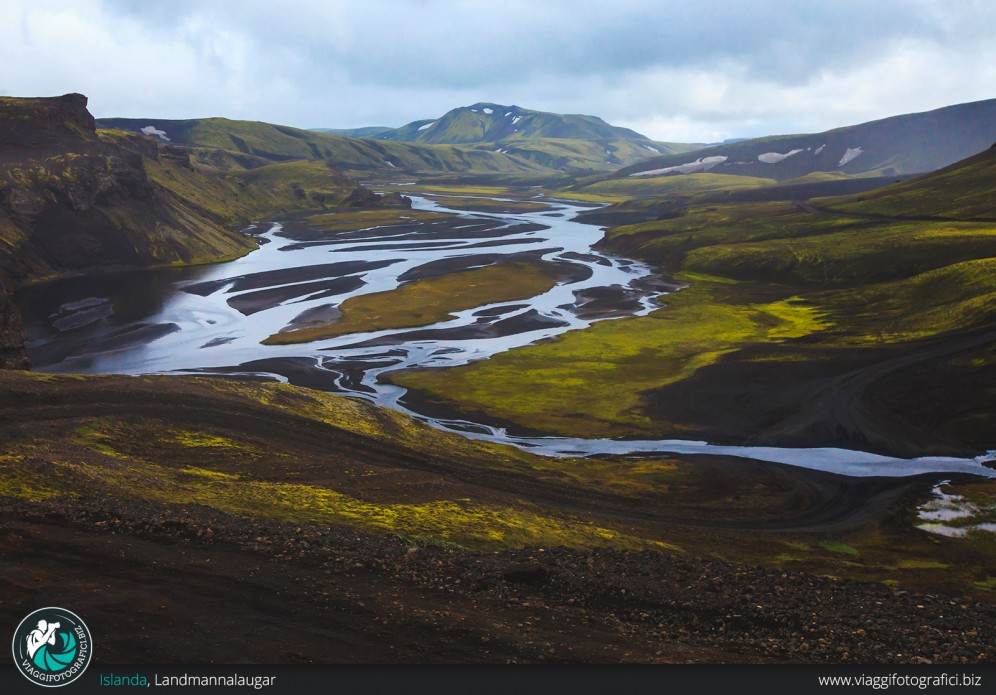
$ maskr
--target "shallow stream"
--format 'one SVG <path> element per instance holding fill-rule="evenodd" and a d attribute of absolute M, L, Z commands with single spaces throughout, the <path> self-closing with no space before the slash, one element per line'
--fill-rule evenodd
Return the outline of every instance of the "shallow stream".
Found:
<path fill-rule="evenodd" d="M 660 295 L 672 289 L 642 263 L 601 253 L 591 247 L 603 236 L 600 228 L 572 221 L 581 207 L 556 201 L 550 210 L 526 213 L 469 213 L 443 207 L 427 198 L 414 197 L 414 209 L 459 214 L 456 222 L 395 225 L 317 235 L 289 224 L 253 231 L 262 243 L 260 249 L 240 259 L 215 266 L 120 273 L 48 283 L 22 291 L 19 300 L 29 336 L 29 354 L 36 369 L 49 372 L 146 374 L 151 373 L 217 373 L 276 379 L 364 398 L 421 418 L 436 427 L 469 437 L 507 443 L 546 455 L 621 455 L 712 454 L 768 461 L 855 476 L 903 476 L 931 472 L 963 472 L 996 478 L 996 471 L 983 465 L 988 458 L 929 457 L 905 459 L 849 450 L 729 446 L 682 440 L 617 440 L 519 436 L 489 424 L 416 412 L 417 404 L 404 399 L 405 389 L 382 382 L 381 376 L 398 369 L 457 366 L 587 326 L 596 321 L 649 313 Z M 560 281 L 553 289 L 528 299 L 487 304 L 454 313 L 453 318 L 429 326 L 358 333 L 297 345 L 262 345 L 260 341 L 282 329 L 318 318 L 335 318 L 338 305 L 352 296 L 394 289 L 406 281 L 493 264 L 512 256 L 551 263 Z"/>

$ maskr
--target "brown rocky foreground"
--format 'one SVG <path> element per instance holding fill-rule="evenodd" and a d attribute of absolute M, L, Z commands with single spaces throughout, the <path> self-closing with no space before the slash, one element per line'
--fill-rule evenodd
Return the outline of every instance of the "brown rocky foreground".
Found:
<path fill-rule="evenodd" d="M 502 460 L 500 451 L 464 448 L 433 431 L 404 424 L 399 414 L 301 389 L 173 377 L 55 377 L 3 371 L 0 381 L 0 623 L 11 626 L 40 605 L 63 605 L 84 617 L 94 634 L 101 663 L 504 663 L 508 662 L 615 663 L 992 663 L 996 606 L 951 584 L 978 557 L 957 553 L 913 530 L 919 544 L 895 550 L 910 559 L 923 548 L 953 563 L 949 569 L 904 570 L 904 577 L 932 593 L 771 567 L 773 555 L 804 538 L 816 563 L 816 538 L 846 538 L 863 555 L 831 554 L 813 567 L 826 574 L 859 576 L 867 554 L 876 567 L 888 561 L 862 539 L 869 528 L 889 545 L 907 541 L 910 527 L 894 513 L 931 486 L 927 481 L 854 480 L 785 467 L 701 459 L 681 464 L 654 484 L 616 490 L 575 461 L 565 472 L 528 470 L 525 459 Z M 512 549 L 488 547 L 484 530 L 460 527 L 470 516 L 427 521 L 426 535 L 374 530 L 363 519 L 324 523 L 291 518 L 259 497 L 258 507 L 233 512 L 237 487 L 213 487 L 212 478 L 276 491 L 305 485 L 400 514 L 410 501 L 464 500 L 468 509 L 500 509 L 499 522 L 527 509 L 543 523 L 560 523 L 566 546 L 511 543 Z M 624 534 L 600 548 L 586 548 L 579 520 Z M 346 430 L 359 418 L 383 432 L 377 439 Z M 205 504 L 176 501 L 193 489 Z M 463 545 L 440 540 L 439 527 Z M 668 544 L 652 550 L 650 539 L 666 539 Z"/>
<path fill-rule="evenodd" d="M 103 663 L 343 663 L 427 662 L 714 663 L 818 662 L 967 663 L 993 662 L 994 606 L 948 597 L 896 591 L 880 584 L 831 579 L 679 555 L 609 550 L 534 549 L 488 553 L 413 547 L 400 539 L 314 525 L 301 526 L 234 517 L 200 506 L 176 507 L 118 500 L 64 499 L 41 504 L 6 501 L 0 508 L 0 551 L 4 561 L 0 608 L 4 624 L 13 625 L 36 605 L 68 605 L 87 620 L 100 647 L 96 658 Z"/>

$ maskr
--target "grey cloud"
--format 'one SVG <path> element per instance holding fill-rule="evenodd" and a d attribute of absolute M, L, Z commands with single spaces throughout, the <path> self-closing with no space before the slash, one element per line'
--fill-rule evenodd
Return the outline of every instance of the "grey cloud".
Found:
<path fill-rule="evenodd" d="M 846 68 L 872 56 L 890 41 L 916 36 L 938 41 L 948 38 L 932 7 L 910 2 L 849 0 L 815 3 L 794 0 L 667 2 L 439 2 L 296 3 L 275 5 L 269 2 L 137 3 L 126 0 L 104 0 L 115 11 L 158 28 L 182 26 L 185 19 L 201 14 L 206 20 L 205 32 L 215 24 L 246 34 L 261 46 L 290 44 L 311 58 L 308 62 L 320 75 L 329 67 L 347 66 L 350 78 L 387 86 L 464 87 L 482 83 L 503 84 L 542 75 L 584 75 L 645 69 L 657 66 L 708 67 L 726 62 L 743 66 L 748 74 L 785 83 L 799 82 L 820 69 Z"/>
<path fill-rule="evenodd" d="M 379 2 L 180 0 L 138 2 L 134 0 L 12 0 L 26 28 L 18 36 L 16 14 L 8 12 L 8 28 L 0 27 L 0 56 L 26 54 L 18 67 L 0 65 L 0 80 L 18 90 L 58 89 L 90 92 L 91 106 L 99 115 L 223 116 L 282 122 L 300 126 L 398 125 L 483 99 L 547 110 L 589 113 L 631 123 L 702 123 L 704 132 L 806 130 L 945 104 L 941 99 L 973 100 L 995 96 L 984 86 L 996 57 L 996 10 L 988 2 L 931 2 L 927 0 L 833 0 L 801 3 L 797 0 L 565 1 L 383 0 Z M 88 37 L 66 37 L 58 47 L 24 43 L 32 25 L 42 37 L 46 23 L 58 22 L 51 8 L 66 16 L 76 13 L 91 28 Z M 902 51 L 910 46 L 950 72 L 927 75 L 910 74 Z M 868 71 L 879 64 L 896 70 Z"/>

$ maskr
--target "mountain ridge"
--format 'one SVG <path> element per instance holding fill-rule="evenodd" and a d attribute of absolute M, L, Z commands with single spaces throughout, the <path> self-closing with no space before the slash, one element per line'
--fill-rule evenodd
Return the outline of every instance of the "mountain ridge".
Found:
<path fill-rule="evenodd" d="M 430 144 L 466 144 L 542 138 L 596 140 L 638 140 L 651 142 L 647 137 L 630 129 L 610 125 L 599 117 L 579 114 L 560 114 L 532 110 L 512 105 L 503 105 L 490 102 L 479 102 L 472 105 L 452 109 L 439 118 L 417 120 L 391 131 L 374 136 L 376 139 L 415 142 Z"/>
<path fill-rule="evenodd" d="M 923 173 L 953 164 L 987 148 L 996 140 L 996 98 L 944 107 L 930 111 L 898 115 L 817 133 L 768 136 L 713 146 L 681 154 L 657 157 L 620 169 L 611 178 L 669 176 L 704 172 L 767 177 L 783 180 L 797 178 L 816 172 L 842 172 L 848 175 L 875 175 L 886 176 Z"/>
<path fill-rule="evenodd" d="M 298 159 L 331 160 L 341 169 L 355 175 L 404 171 L 409 173 L 485 171 L 493 173 L 524 174 L 548 173 L 538 165 L 493 151 L 445 145 L 393 142 L 346 137 L 263 122 L 212 117 L 195 119 L 107 118 L 97 120 L 100 127 L 124 129 L 130 132 L 159 131 L 171 142 L 192 148 L 192 155 L 198 163 L 224 170 L 248 170 L 259 166 Z"/>

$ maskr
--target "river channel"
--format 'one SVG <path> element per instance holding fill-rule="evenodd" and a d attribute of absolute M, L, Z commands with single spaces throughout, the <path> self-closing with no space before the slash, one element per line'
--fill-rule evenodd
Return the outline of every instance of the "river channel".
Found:
<path fill-rule="evenodd" d="M 140 271 L 68 279 L 28 288 L 18 296 L 29 338 L 29 355 L 36 370 L 57 373 L 180 374 L 221 374 L 284 381 L 361 398 L 414 415 L 436 427 L 474 438 L 510 444 L 544 455 L 623 455 L 710 454 L 768 461 L 855 476 L 905 476 L 923 473 L 968 473 L 996 478 L 996 471 L 984 465 L 993 455 L 967 459 L 947 457 L 898 458 L 851 450 L 735 446 L 683 440 L 619 440 L 524 436 L 491 424 L 416 412 L 418 405 L 405 399 L 405 389 L 384 382 L 383 376 L 398 369 L 457 366 L 589 326 L 592 322 L 649 313 L 660 295 L 678 289 L 657 278 L 649 265 L 593 250 L 603 230 L 573 220 L 582 207 L 553 200 L 549 209 L 533 212 L 480 213 L 449 209 L 426 197 L 413 197 L 413 209 L 456 214 L 444 224 L 417 221 L 358 230 L 322 233 L 304 229 L 298 220 L 251 229 L 261 248 L 235 261 L 211 266 Z M 559 277 L 556 287 L 528 299 L 487 304 L 461 311 L 434 325 L 349 334 L 304 344 L 263 345 L 264 338 L 307 320 L 336 318 L 338 305 L 352 296 L 391 290 L 406 282 L 499 263 L 511 257 L 549 263 Z"/>

